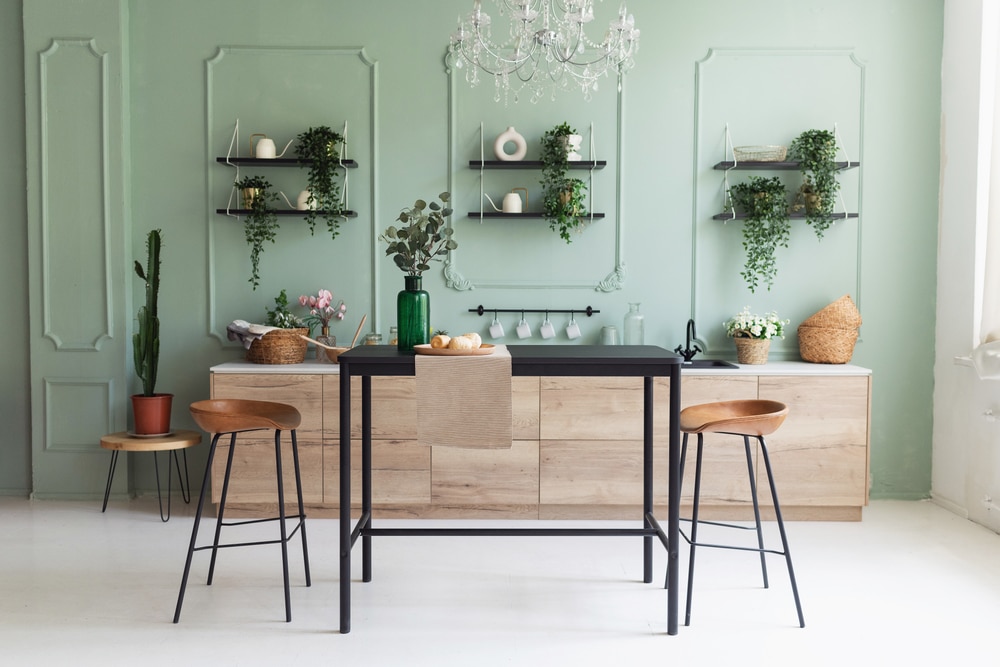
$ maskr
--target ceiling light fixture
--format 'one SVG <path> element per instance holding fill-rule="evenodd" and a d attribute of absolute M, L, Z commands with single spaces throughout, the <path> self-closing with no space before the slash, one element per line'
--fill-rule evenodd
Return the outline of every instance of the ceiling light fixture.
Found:
<path fill-rule="evenodd" d="M 507 14 L 510 24 L 505 41 L 494 42 L 491 30 L 492 19 L 482 8 L 481 0 L 475 0 L 473 10 L 463 19 L 459 17 L 457 32 L 452 34 L 450 52 L 455 55 L 455 68 L 462 68 L 467 63 L 466 79 L 473 87 L 480 82 L 479 70 L 493 76 L 496 92 L 495 101 L 506 100 L 512 91 L 516 103 L 521 89 L 528 88 L 533 104 L 550 91 L 580 89 L 588 101 L 598 88 L 598 79 L 615 73 L 620 91 L 622 75 L 634 66 L 633 56 L 638 48 L 639 30 L 634 27 L 634 17 L 628 14 L 623 1 L 616 18 L 611 21 L 602 42 L 594 42 L 587 38 L 583 27 L 594 19 L 593 0 L 496 0 L 501 15 Z"/>

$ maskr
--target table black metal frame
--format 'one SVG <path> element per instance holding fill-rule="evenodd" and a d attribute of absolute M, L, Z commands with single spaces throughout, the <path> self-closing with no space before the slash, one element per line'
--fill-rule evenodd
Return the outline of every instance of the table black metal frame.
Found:
<path fill-rule="evenodd" d="M 360 536 L 362 543 L 362 580 L 368 583 L 372 578 L 372 537 L 396 535 L 583 536 L 615 536 L 630 535 L 643 537 L 643 582 L 652 583 L 653 537 L 658 537 L 668 553 L 667 581 L 667 633 L 677 634 L 678 615 L 679 446 L 680 375 L 681 357 L 657 346 L 519 345 L 508 346 L 512 362 L 512 375 L 538 377 L 557 376 L 640 377 L 644 379 L 643 440 L 643 520 L 641 528 L 550 528 L 375 528 L 372 522 L 371 428 L 371 377 L 376 376 L 413 376 L 415 372 L 414 354 L 399 352 L 394 346 L 361 346 L 340 354 L 340 633 L 350 633 L 351 624 L 351 552 Z M 655 377 L 670 377 L 668 504 L 668 527 L 664 531 L 653 514 L 653 381 Z M 352 530 L 351 506 L 351 377 L 361 377 L 362 465 L 362 500 L 360 517 Z"/>

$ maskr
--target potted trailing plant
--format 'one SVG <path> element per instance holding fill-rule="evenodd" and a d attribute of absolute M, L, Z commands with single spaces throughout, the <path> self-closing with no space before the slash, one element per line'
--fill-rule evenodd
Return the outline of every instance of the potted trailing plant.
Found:
<path fill-rule="evenodd" d="M 307 341 L 301 336 L 308 335 L 310 330 L 301 319 L 290 311 L 286 290 L 283 289 L 274 299 L 275 309 L 266 308 L 265 324 L 273 329 L 266 332 L 261 338 L 254 340 L 246 352 L 246 361 L 262 364 L 287 364 L 302 363 L 305 359 L 307 348 Z"/>
<path fill-rule="evenodd" d="M 567 243 L 571 242 L 570 232 L 581 227 L 585 222 L 588 215 L 586 208 L 586 198 L 587 186 L 582 180 L 568 177 L 568 153 L 570 149 L 568 142 L 570 136 L 579 136 L 574 129 L 564 122 L 545 132 L 541 141 L 542 148 L 541 153 L 541 184 L 543 191 L 543 213 L 552 230 L 557 232 Z"/>
<path fill-rule="evenodd" d="M 412 208 L 403 209 L 396 220 L 405 226 L 389 226 L 380 237 L 387 245 L 386 253 L 404 273 L 405 288 L 397 295 L 397 344 L 400 351 L 412 351 L 415 345 L 430 343 L 429 294 L 422 289 L 422 272 L 430 268 L 430 261 L 440 261 L 441 257 L 459 246 L 453 238 L 453 229 L 445 223 L 453 210 L 447 206 L 451 194 L 443 191 L 438 197 L 442 203 L 417 199 Z"/>
<path fill-rule="evenodd" d="M 263 249 L 263 245 L 267 240 L 274 244 L 278 227 L 278 221 L 274 206 L 279 196 L 271 190 L 271 184 L 261 176 L 244 176 L 233 184 L 241 194 L 244 209 L 248 212 L 244 221 L 245 238 L 251 249 L 250 256 L 252 269 L 250 281 L 255 291 L 259 283 L 259 262 Z"/>
<path fill-rule="evenodd" d="M 789 147 L 789 158 L 799 162 L 804 180 L 797 198 L 796 206 L 804 209 L 807 223 L 812 225 L 818 238 L 822 240 L 825 230 L 833 223 L 833 211 L 840 184 L 836 176 L 837 167 L 836 160 L 838 149 L 835 133 L 828 130 L 807 130 L 798 136 Z"/>
<path fill-rule="evenodd" d="M 340 165 L 340 153 L 338 147 L 343 144 L 344 136 L 326 126 L 315 127 L 297 135 L 296 153 L 300 159 L 309 161 L 301 164 L 309 167 L 307 209 L 305 219 L 313 234 L 317 217 L 322 217 L 326 222 L 332 237 L 337 238 L 340 221 L 344 218 L 341 214 L 342 207 L 340 186 L 335 180 L 336 170 Z"/>
<path fill-rule="evenodd" d="M 779 246 L 788 247 L 790 228 L 786 188 L 779 178 L 752 177 L 748 181 L 734 185 L 729 190 L 730 208 L 742 210 L 746 216 L 743 222 L 743 246 L 746 252 L 746 262 L 741 275 L 752 293 L 763 280 L 769 291 L 777 271 L 776 264 L 776 251 Z"/>
<path fill-rule="evenodd" d="M 769 346 L 771 338 L 784 338 L 784 328 L 790 320 L 780 320 L 774 311 L 763 316 L 751 314 L 748 305 L 738 314 L 724 323 L 727 335 L 733 339 L 737 349 L 738 362 L 742 364 L 766 364 Z"/>
<path fill-rule="evenodd" d="M 146 242 L 147 255 L 145 269 L 137 259 L 134 264 L 135 273 L 145 284 L 145 303 L 138 311 L 138 327 L 133 336 L 133 354 L 135 371 L 143 386 L 143 393 L 132 396 L 135 435 L 148 435 L 165 434 L 169 432 L 173 394 L 155 394 L 160 346 L 158 311 L 158 295 L 160 276 L 161 230 L 155 229 L 148 232 Z"/>

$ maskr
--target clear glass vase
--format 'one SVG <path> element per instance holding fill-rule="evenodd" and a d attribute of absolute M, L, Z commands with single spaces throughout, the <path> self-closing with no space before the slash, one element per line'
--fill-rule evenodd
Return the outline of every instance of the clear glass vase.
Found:
<path fill-rule="evenodd" d="M 404 280 L 404 290 L 397 294 L 397 310 L 398 350 L 406 352 L 413 351 L 415 345 L 430 343 L 429 293 L 422 289 L 422 276 L 405 275 Z"/>
<path fill-rule="evenodd" d="M 628 345 L 640 345 L 644 344 L 644 317 L 639 311 L 640 303 L 629 303 L 629 310 L 624 319 L 623 336 L 623 344 Z"/>

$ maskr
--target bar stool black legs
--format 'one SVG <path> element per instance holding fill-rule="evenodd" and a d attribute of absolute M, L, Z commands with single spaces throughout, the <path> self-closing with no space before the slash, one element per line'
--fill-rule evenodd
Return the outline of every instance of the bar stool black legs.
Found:
<path fill-rule="evenodd" d="M 286 622 L 291 620 L 291 607 L 287 544 L 298 530 L 301 534 L 306 586 L 311 586 L 304 508 L 296 433 L 295 429 L 290 429 L 294 468 L 298 513 L 290 516 L 285 516 L 284 491 L 281 460 L 281 431 L 275 428 L 274 443 L 276 462 L 278 517 L 228 522 L 224 522 L 225 508 L 237 439 L 237 431 L 230 432 L 230 445 L 213 540 L 210 545 L 197 546 L 198 533 L 210 480 L 212 464 L 219 439 L 223 433 L 215 433 L 212 440 L 185 564 L 173 622 L 178 623 L 194 552 L 204 550 L 212 550 L 207 579 L 207 586 L 212 584 L 219 549 L 225 548 L 271 544 L 279 544 L 281 549 Z M 222 527 L 278 521 L 280 534 L 280 539 L 237 543 L 220 543 Z M 289 533 L 286 519 L 293 519 L 297 522 Z"/>

